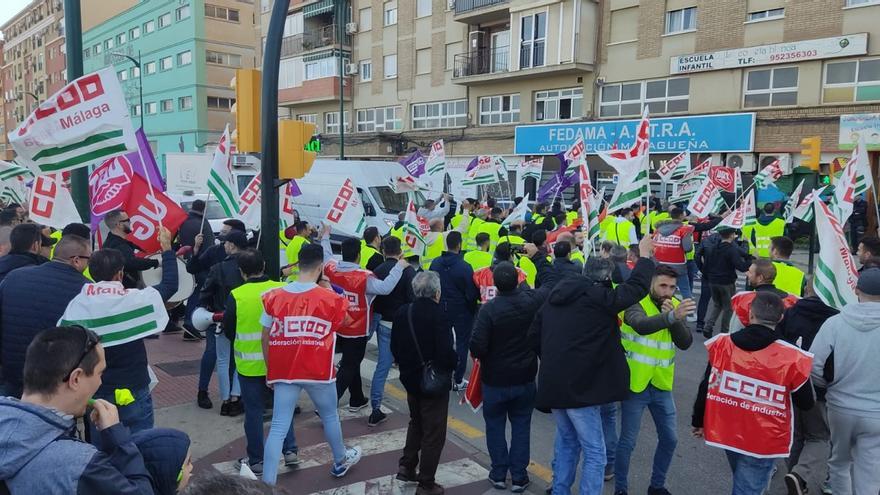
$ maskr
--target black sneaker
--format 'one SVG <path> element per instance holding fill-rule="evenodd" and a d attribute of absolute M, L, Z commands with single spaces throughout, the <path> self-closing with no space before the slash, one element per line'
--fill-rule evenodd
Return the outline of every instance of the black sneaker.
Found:
<path fill-rule="evenodd" d="M 671 495 L 671 494 L 665 487 L 657 488 L 653 487 L 649 487 L 647 493 L 649 495 Z"/>
<path fill-rule="evenodd" d="M 413 483 L 417 482 L 415 470 L 407 468 L 400 466 L 397 474 L 396 479 L 404 483 Z"/>
<path fill-rule="evenodd" d="M 348 408 L 350 412 L 356 412 L 361 410 L 369 405 L 369 400 L 365 398 L 364 398 L 363 402 L 359 403 L 351 402 Z"/>
<path fill-rule="evenodd" d="M 244 409 L 243 404 L 241 400 L 237 400 L 228 402 L 228 416 L 233 417 L 238 416 L 244 413 Z"/>
<path fill-rule="evenodd" d="M 376 409 L 377 410 L 373 410 L 368 419 L 367 423 L 368 427 L 374 427 L 386 421 L 388 416 L 380 410 Z"/>
<path fill-rule="evenodd" d="M 614 477 L 614 465 L 612 464 L 606 464 L 606 465 L 604 469 L 604 481 L 609 481 L 613 479 Z"/>
<path fill-rule="evenodd" d="M 230 404 L 229 402 L 224 402 L 222 403 L 221 404 L 220 411 L 220 415 L 223 416 L 230 416 L 229 412 Z"/>
<path fill-rule="evenodd" d="M 209 397 L 207 391 L 199 391 L 197 397 L 197 401 L 198 407 L 205 409 L 211 409 L 213 406 L 212 402 Z"/>
<path fill-rule="evenodd" d="M 807 483 L 798 474 L 791 472 L 786 475 L 784 479 L 788 495 L 805 495 L 807 492 Z"/>
<path fill-rule="evenodd" d="M 184 327 L 182 337 L 183 341 L 199 341 L 203 338 L 199 334 L 188 329 Z"/>
<path fill-rule="evenodd" d="M 704 338 L 708 339 L 712 337 L 712 332 L 710 329 L 709 331 L 705 330 L 701 332 L 704 337 Z"/>
<path fill-rule="evenodd" d="M 516 481 L 512 481 L 511 492 L 514 493 L 524 493 L 526 489 L 530 484 L 530 480 L 527 478 L 524 480 Z"/>

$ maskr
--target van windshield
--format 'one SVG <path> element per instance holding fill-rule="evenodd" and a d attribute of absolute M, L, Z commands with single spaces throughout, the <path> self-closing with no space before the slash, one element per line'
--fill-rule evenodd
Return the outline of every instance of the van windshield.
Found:
<path fill-rule="evenodd" d="M 388 186 L 377 186 L 368 188 L 378 203 L 377 207 L 387 214 L 396 214 L 406 209 L 408 202 L 407 193 L 396 193 Z M 415 192 L 415 202 L 417 207 L 424 203 L 424 198 L 421 192 Z"/>
<path fill-rule="evenodd" d="M 218 200 L 212 199 L 207 201 L 206 214 L 206 218 L 209 220 L 224 219 L 228 218 Z M 187 211 L 191 209 L 193 201 L 185 201 L 180 203 L 182 208 Z"/>

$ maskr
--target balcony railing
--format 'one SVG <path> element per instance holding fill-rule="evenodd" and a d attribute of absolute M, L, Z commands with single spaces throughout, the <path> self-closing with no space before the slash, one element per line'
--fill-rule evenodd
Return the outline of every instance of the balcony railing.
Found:
<path fill-rule="evenodd" d="M 305 52 L 337 44 L 337 38 L 336 25 L 332 24 L 316 29 L 307 31 L 303 33 L 282 38 L 281 57 L 290 57 Z M 346 35 L 344 38 L 344 44 L 349 44 L 350 37 Z"/>
<path fill-rule="evenodd" d="M 455 13 L 458 14 L 466 13 L 471 11 L 496 5 L 499 4 L 506 3 L 510 0 L 455 0 Z"/>
<path fill-rule="evenodd" d="M 510 46 L 502 46 L 493 48 L 486 48 L 455 55 L 454 60 L 454 70 L 453 77 L 464 77 L 477 75 L 508 72 L 510 61 Z"/>

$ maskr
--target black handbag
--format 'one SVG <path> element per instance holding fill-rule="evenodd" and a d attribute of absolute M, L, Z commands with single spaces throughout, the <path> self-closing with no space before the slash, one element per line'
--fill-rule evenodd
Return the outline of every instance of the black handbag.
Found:
<path fill-rule="evenodd" d="M 441 370 L 431 361 L 425 361 L 419 346 L 414 329 L 412 318 L 412 311 L 413 307 L 410 303 L 407 314 L 408 322 L 410 330 L 416 350 L 422 365 L 422 374 L 420 382 L 420 387 L 423 394 L 429 396 L 438 396 L 450 391 L 452 383 L 452 370 Z"/>

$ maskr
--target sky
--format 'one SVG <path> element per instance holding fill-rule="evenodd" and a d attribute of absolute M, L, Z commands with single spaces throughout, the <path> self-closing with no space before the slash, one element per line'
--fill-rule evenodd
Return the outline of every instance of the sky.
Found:
<path fill-rule="evenodd" d="M 2 0 L 0 3 L 0 25 L 6 22 L 31 2 L 31 0 Z"/>

